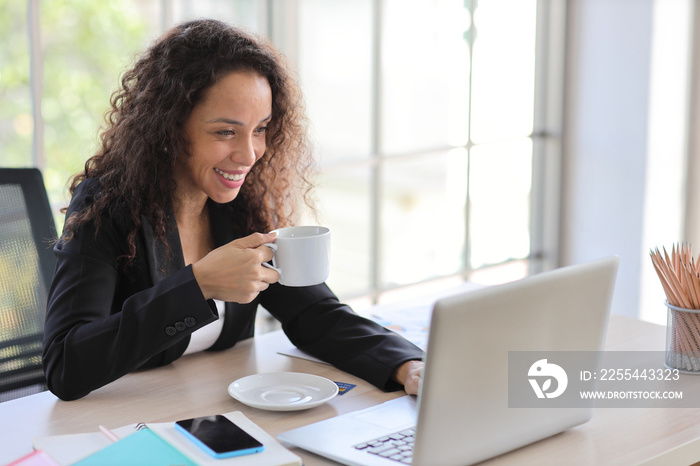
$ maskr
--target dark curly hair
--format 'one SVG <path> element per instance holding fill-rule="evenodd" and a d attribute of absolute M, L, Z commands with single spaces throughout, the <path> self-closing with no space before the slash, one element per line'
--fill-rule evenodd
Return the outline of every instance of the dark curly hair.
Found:
<path fill-rule="evenodd" d="M 206 91 L 222 77 L 235 70 L 256 72 L 267 78 L 272 92 L 272 116 L 266 135 L 267 150 L 252 169 L 231 208 L 245 219 L 246 233 L 265 231 L 292 224 L 300 193 L 306 199 L 312 185 L 308 182 L 312 160 L 300 91 L 280 55 L 264 40 L 221 21 L 207 19 L 187 22 L 174 27 L 158 39 L 123 76 L 120 88 L 111 96 L 111 108 L 105 116 L 106 127 L 101 134 L 101 148 L 85 163 L 84 171 L 72 177 L 70 193 L 86 178 L 99 178 L 102 190 L 91 205 L 66 220 L 67 237 L 85 222 L 94 221 L 99 230 L 100 215 L 117 205 L 127 206 L 134 226 L 128 237 L 129 253 L 125 261 L 130 264 L 136 256 L 136 239 L 143 215 L 153 225 L 155 237 L 164 242 L 168 211 L 175 188 L 173 172 L 179 157 L 191 157 L 183 125 Z"/>

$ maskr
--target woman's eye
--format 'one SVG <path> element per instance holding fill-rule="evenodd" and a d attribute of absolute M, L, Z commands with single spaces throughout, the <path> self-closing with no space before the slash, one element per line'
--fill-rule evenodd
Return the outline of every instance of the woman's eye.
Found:
<path fill-rule="evenodd" d="M 265 127 L 261 127 L 257 129 L 257 132 L 260 133 L 265 133 L 267 129 L 267 126 L 263 126 Z"/>
<path fill-rule="evenodd" d="M 221 130 L 216 133 L 222 136 L 230 136 L 234 135 L 234 131 L 232 130 Z"/>

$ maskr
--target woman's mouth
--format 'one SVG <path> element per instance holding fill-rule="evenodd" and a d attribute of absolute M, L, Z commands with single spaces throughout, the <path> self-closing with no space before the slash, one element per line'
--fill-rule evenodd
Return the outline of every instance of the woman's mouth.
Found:
<path fill-rule="evenodd" d="M 228 173 L 221 170 L 217 168 L 214 168 L 215 172 L 227 180 L 232 181 L 240 181 L 244 179 L 245 175 L 246 174 L 236 173 Z"/>

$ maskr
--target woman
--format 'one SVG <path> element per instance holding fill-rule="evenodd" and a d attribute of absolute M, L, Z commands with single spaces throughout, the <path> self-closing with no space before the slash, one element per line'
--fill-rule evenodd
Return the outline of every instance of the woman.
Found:
<path fill-rule="evenodd" d="M 274 234 L 260 233 L 290 224 L 299 193 L 307 190 L 306 174 L 311 160 L 305 136 L 299 93 L 277 54 L 264 43 L 224 23 L 204 19 L 174 27 L 152 46 L 123 77 L 121 88 L 113 95 L 99 152 L 88 160 L 83 173 L 73 177 L 64 233 L 54 248 L 58 263 L 49 295 L 45 329 L 43 362 L 49 389 L 63 400 L 76 399 L 136 369 L 168 364 L 186 353 L 205 349 L 221 350 L 253 335 L 256 308 L 261 305 L 280 321 L 290 340 L 302 349 L 364 379 L 385 390 L 404 388 L 409 393 L 417 393 L 421 366 L 422 350 L 343 306 L 325 284 L 294 289 L 277 284 L 278 273 L 261 265 L 273 257 L 266 244 L 275 240 Z"/>

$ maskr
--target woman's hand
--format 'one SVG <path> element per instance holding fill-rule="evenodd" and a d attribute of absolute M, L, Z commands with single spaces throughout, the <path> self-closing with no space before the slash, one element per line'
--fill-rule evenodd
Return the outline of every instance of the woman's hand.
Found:
<path fill-rule="evenodd" d="M 393 378 L 399 383 L 403 385 L 406 393 L 410 395 L 417 395 L 419 389 L 422 372 L 424 364 L 422 361 L 412 360 L 401 365 L 396 371 Z"/>
<path fill-rule="evenodd" d="M 276 271 L 263 266 L 262 263 L 270 261 L 275 253 L 264 244 L 271 243 L 276 239 L 276 233 L 263 234 L 258 232 L 249 236 L 233 241 L 212 251 L 200 260 L 192 264 L 193 273 L 201 289 L 205 299 L 215 299 L 242 304 L 252 302 L 260 292 L 268 288 L 269 284 L 277 282 L 280 278 Z"/>

